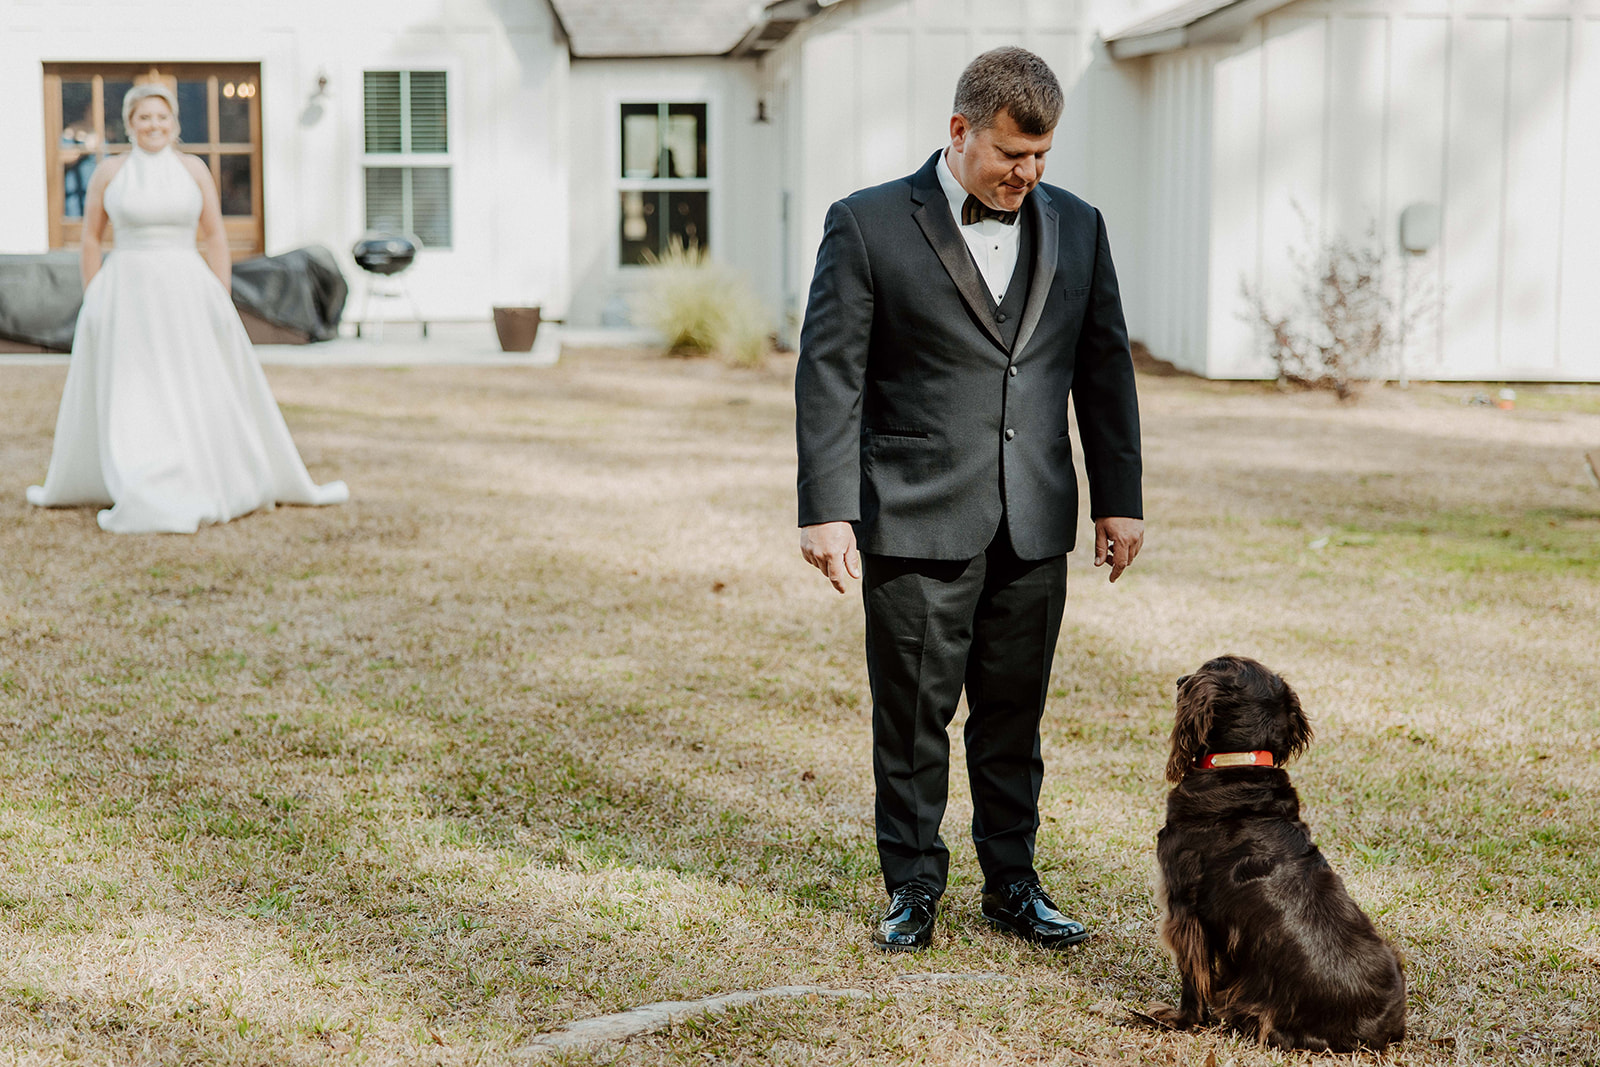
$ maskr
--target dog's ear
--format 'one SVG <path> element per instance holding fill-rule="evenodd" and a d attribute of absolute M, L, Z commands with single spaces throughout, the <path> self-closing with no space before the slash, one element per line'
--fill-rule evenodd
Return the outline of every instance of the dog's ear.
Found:
<path fill-rule="evenodd" d="M 1282 703 L 1287 729 L 1287 749 L 1277 762 L 1281 765 L 1301 753 L 1309 744 L 1312 739 L 1313 731 L 1308 719 L 1304 713 L 1297 694 L 1287 681 L 1283 681 Z"/>
<path fill-rule="evenodd" d="M 1169 782 L 1177 783 L 1204 748 L 1213 724 L 1214 705 L 1219 694 L 1219 688 L 1213 676 L 1208 671 L 1180 678 L 1176 706 L 1176 713 L 1171 738 L 1171 749 L 1165 775 Z"/>

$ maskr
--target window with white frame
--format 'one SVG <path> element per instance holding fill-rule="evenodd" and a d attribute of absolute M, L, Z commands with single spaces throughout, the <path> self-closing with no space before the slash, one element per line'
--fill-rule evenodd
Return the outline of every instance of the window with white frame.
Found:
<path fill-rule="evenodd" d="M 401 71 L 364 71 L 364 160 L 366 223 L 368 231 L 413 234 L 425 248 L 448 249 L 452 242 L 451 189 L 451 159 L 449 147 L 447 74 L 442 71 Z"/>
<path fill-rule="evenodd" d="M 657 102 L 620 104 L 619 261 L 622 266 L 648 263 L 648 256 L 663 256 L 675 240 L 685 246 L 709 250 L 709 212 L 710 180 L 708 161 L 707 106 L 704 102 L 675 103 Z"/>

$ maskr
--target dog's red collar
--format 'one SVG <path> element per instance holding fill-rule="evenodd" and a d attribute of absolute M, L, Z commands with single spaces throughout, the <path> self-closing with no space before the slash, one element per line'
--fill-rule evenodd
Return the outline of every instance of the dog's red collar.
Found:
<path fill-rule="evenodd" d="M 1207 769 L 1248 766 L 1258 766 L 1271 767 L 1275 766 L 1272 752 L 1259 750 L 1250 752 L 1212 753 L 1198 757 L 1195 761 L 1195 766 L 1200 769 Z"/>

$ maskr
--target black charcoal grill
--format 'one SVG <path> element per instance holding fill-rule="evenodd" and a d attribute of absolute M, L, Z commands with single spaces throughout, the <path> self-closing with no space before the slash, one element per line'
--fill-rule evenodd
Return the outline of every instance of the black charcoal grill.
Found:
<path fill-rule="evenodd" d="M 381 341 L 384 320 L 383 309 L 390 300 L 401 299 L 409 305 L 415 321 L 420 324 L 422 338 L 428 337 L 428 325 L 403 279 L 395 277 L 411 267 L 421 243 L 412 236 L 379 233 L 366 235 L 355 243 L 351 252 L 356 263 L 367 275 L 360 314 L 356 320 L 356 336 L 361 337 L 369 305 L 375 297 L 379 302 L 376 323 L 376 338 Z"/>

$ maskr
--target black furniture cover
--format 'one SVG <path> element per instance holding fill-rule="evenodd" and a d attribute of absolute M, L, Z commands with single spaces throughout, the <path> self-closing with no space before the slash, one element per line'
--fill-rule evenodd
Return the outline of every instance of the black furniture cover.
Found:
<path fill-rule="evenodd" d="M 278 256 L 253 258 L 234 263 L 232 274 L 232 297 L 235 305 L 272 324 L 306 334 L 315 342 L 335 338 L 349 289 L 332 253 L 326 248 L 314 245 L 293 250 Z"/>
<path fill-rule="evenodd" d="M 314 341 L 334 338 L 349 289 L 331 252 L 319 246 L 308 246 L 277 256 L 242 260 L 233 265 L 232 297 L 236 306 L 267 322 L 306 335 Z M 58 251 L 34 255 L 0 255 L 0 338 L 63 352 L 70 351 L 82 293 L 77 252 Z"/>

